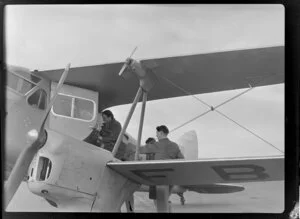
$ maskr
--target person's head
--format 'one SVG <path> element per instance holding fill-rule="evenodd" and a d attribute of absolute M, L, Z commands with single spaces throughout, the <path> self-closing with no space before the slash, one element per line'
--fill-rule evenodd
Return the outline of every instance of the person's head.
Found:
<path fill-rule="evenodd" d="M 110 110 L 106 110 L 101 113 L 102 115 L 103 121 L 104 123 L 109 122 L 114 119 L 114 115 L 113 114 Z"/>
<path fill-rule="evenodd" d="M 166 138 L 169 133 L 169 131 L 167 127 L 164 125 L 160 125 L 162 126 L 157 126 L 156 129 L 156 135 L 158 139 L 161 139 Z"/>
<path fill-rule="evenodd" d="M 152 144 L 157 141 L 153 138 L 151 137 L 150 137 L 144 142 L 147 144 Z"/>

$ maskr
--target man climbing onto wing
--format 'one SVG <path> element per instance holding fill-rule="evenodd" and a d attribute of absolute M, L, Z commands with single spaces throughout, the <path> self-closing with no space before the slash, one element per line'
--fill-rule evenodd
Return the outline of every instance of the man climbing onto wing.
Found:
<path fill-rule="evenodd" d="M 168 128 L 164 125 L 163 125 L 156 127 L 156 136 L 159 142 L 153 141 L 139 148 L 141 154 L 154 154 L 154 160 L 159 160 L 178 159 L 184 159 L 184 157 L 180 150 L 178 145 L 174 142 L 169 140 L 167 136 L 168 136 L 169 132 Z M 169 186 L 169 197 L 171 193 L 172 186 Z M 151 192 L 150 190 L 149 193 L 149 198 L 154 194 L 150 194 Z"/>

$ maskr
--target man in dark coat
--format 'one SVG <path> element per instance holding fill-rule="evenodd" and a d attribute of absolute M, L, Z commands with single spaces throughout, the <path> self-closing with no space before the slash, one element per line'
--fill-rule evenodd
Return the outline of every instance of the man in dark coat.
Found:
<path fill-rule="evenodd" d="M 144 146 L 140 147 L 140 150 L 139 148 L 141 154 L 154 154 L 154 160 L 158 160 L 177 159 L 184 159 L 184 157 L 180 150 L 178 145 L 174 142 L 169 140 L 167 136 L 168 136 L 169 132 L 168 128 L 164 125 L 163 125 L 156 127 L 156 136 L 158 140 L 158 142 L 154 141 L 148 143 Z M 152 199 L 156 199 L 156 189 L 154 191 L 153 187 L 149 187 L 149 198 Z M 173 185 L 169 186 L 169 195 L 171 194 L 172 186 Z M 156 206 L 156 200 L 154 202 Z"/>
<path fill-rule="evenodd" d="M 120 123 L 115 119 L 113 114 L 110 110 L 106 110 L 102 112 L 103 124 L 98 137 L 98 142 L 102 142 L 101 147 L 102 147 L 107 150 L 112 151 L 115 144 L 120 133 L 122 128 Z"/>
<path fill-rule="evenodd" d="M 105 149 L 112 152 L 114 146 L 120 133 L 122 128 L 120 123 L 115 119 L 113 114 L 110 110 L 106 110 L 101 113 L 101 115 L 103 120 L 103 124 L 101 128 L 99 123 L 98 121 L 94 128 L 93 126 L 93 130 L 89 136 L 85 139 L 83 140 L 89 143 Z M 117 158 L 122 160 L 125 152 L 124 144 L 121 144 L 117 152 L 116 157 Z"/>

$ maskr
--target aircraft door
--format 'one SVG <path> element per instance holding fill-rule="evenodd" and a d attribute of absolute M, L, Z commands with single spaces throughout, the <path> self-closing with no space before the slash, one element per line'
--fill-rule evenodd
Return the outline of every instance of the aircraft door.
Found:
<path fill-rule="evenodd" d="M 81 140 L 87 137 L 91 131 L 90 126 L 94 126 L 96 124 L 98 112 L 98 93 L 94 91 L 89 90 L 68 85 L 63 85 L 57 97 L 51 110 L 49 121 L 49 127 L 60 132 L 73 137 L 77 139 Z M 58 83 L 52 82 L 51 87 L 51 98 L 53 95 L 53 93 Z"/>

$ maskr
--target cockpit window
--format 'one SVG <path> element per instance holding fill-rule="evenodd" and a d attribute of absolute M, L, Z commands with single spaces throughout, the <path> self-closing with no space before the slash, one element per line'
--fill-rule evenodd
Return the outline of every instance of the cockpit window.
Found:
<path fill-rule="evenodd" d="M 36 107 L 43 110 L 46 108 L 46 100 L 47 96 L 46 92 L 42 89 L 39 89 L 35 91 L 28 99 L 28 104 L 34 107 Z"/>
<path fill-rule="evenodd" d="M 30 75 L 30 80 L 34 82 L 34 83 L 38 83 L 42 80 L 41 79 L 33 75 Z"/>
<path fill-rule="evenodd" d="M 19 77 L 18 77 L 15 75 L 10 73 L 8 74 L 7 75 L 7 86 L 15 90 L 17 90 L 17 88 Z"/>
<path fill-rule="evenodd" d="M 13 73 L 17 75 L 21 75 L 25 79 L 32 82 L 36 83 L 36 84 L 42 80 L 38 77 L 32 74 L 29 69 L 23 67 L 17 66 L 11 66 L 9 65 L 7 66 L 8 72 Z M 38 70 L 33 71 L 35 72 Z"/>
<path fill-rule="evenodd" d="M 14 90 L 18 92 L 18 93 L 25 94 L 29 91 L 34 87 L 36 86 L 35 84 L 27 80 L 26 79 L 19 76 L 8 71 L 7 78 L 7 86 Z M 36 78 L 38 77 L 33 76 Z"/>
<path fill-rule="evenodd" d="M 94 107 L 95 109 L 95 104 L 92 100 L 85 99 L 78 97 L 60 94 L 58 94 L 58 95 L 53 106 L 53 112 L 58 115 L 74 118 L 82 120 L 89 121 L 93 119 L 95 112 Z"/>
<path fill-rule="evenodd" d="M 26 79 L 29 81 L 36 83 L 36 84 L 41 81 L 41 79 L 37 77 L 36 76 L 31 74 L 28 72 L 22 72 L 22 74 L 21 75 Z"/>

